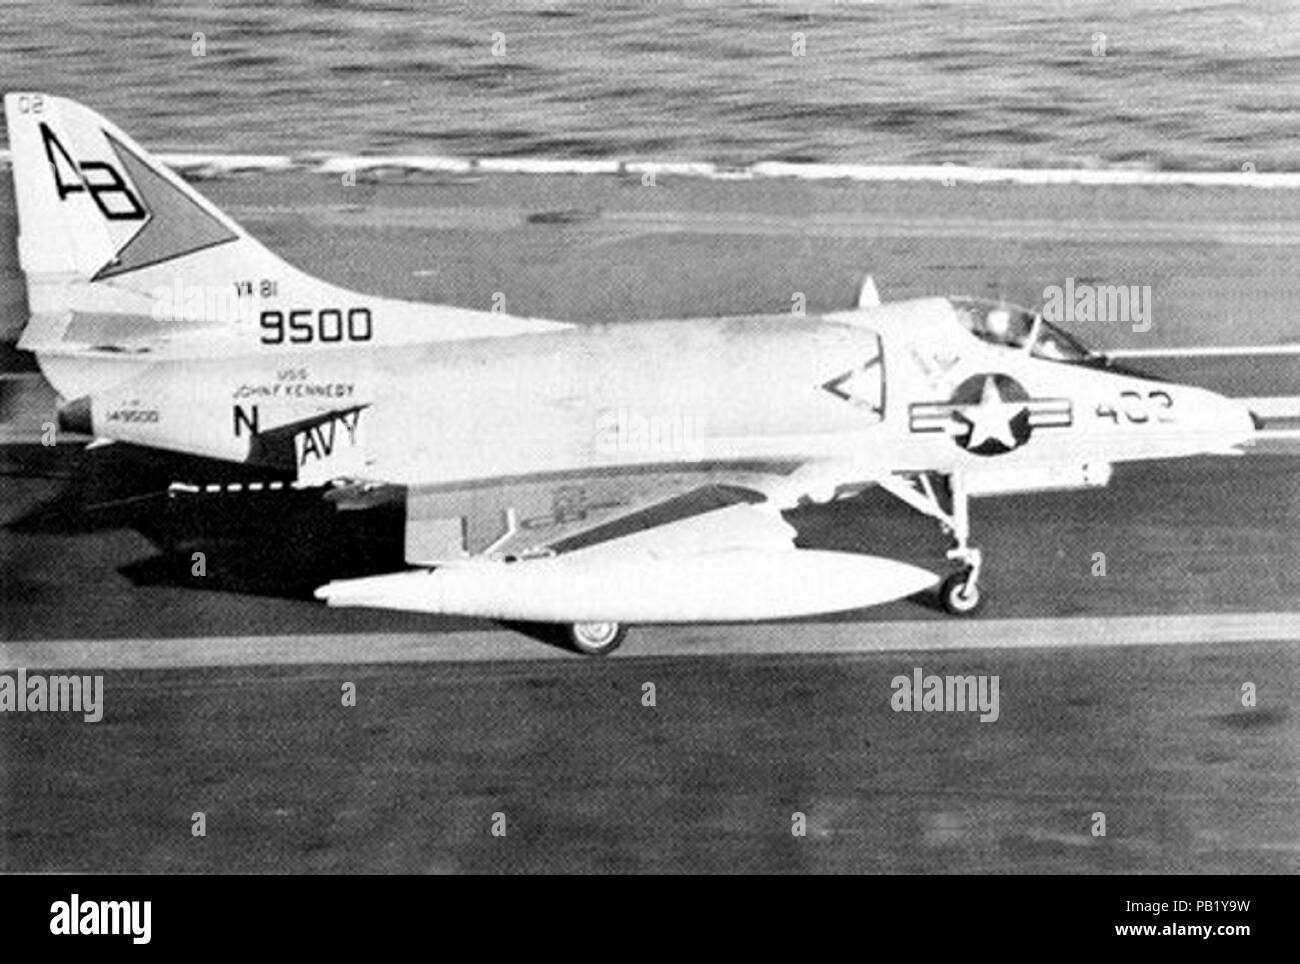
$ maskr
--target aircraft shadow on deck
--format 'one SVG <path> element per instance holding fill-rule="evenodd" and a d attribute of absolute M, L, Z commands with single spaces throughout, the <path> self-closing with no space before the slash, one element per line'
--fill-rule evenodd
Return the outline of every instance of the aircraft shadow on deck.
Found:
<path fill-rule="evenodd" d="M 404 507 L 400 500 L 362 510 L 340 510 L 318 489 L 292 490 L 290 478 L 229 463 L 115 444 L 91 449 L 74 446 L 8 448 L 1 472 L 50 479 L 52 495 L 10 522 L 6 528 L 20 535 L 76 536 L 133 529 L 158 549 L 154 555 L 128 562 L 117 570 L 134 585 L 202 590 L 293 600 L 312 600 L 315 589 L 331 580 L 379 574 L 404 569 Z M 919 540 L 917 522 L 879 493 L 868 493 L 847 504 L 798 510 L 788 517 L 801 533 L 799 544 L 831 549 L 911 556 L 925 565 L 927 552 L 940 557 L 942 541 Z M 507 627 L 547 644 L 568 647 L 553 628 L 511 623 Z M 483 626 L 482 621 L 405 615 L 423 628 L 436 621 L 438 631 Z M 221 486 L 220 492 L 169 493 L 169 486 L 178 481 L 201 487 Z M 280 490 L 247 491 L 249 482 L 284 482 Z M 937 600 L 928 591 L 912 598 L 924 608 L 938 608 Z"/>
<path fill-rule="evenodd" d="M 36 474 L 55 481 L 56 493 L 6 526 L 17 534 L 66 536 L 129 529 L 140 533 L 159 550 L 158 555 L 124 564 L 119 571 L 136 585 L 170 586 L 309 600 L 315 588 L 330 580 L 389 572 L 403 568 L 404 511 L 399 501 L 359 511 L 338 510 L 318 489 L 292 490 L 286 477 L 217 461 L 160 453 L 121 444 L 66 454 L 56 461 L 45 455 Z M 219 492 L 169 493 L 170 484 L 221 485 Z M 284 489 L 249 492 L 247 484 L 284 482 Z M 205 574 L 198 579 L 194 569 L 201 564 Z"/>

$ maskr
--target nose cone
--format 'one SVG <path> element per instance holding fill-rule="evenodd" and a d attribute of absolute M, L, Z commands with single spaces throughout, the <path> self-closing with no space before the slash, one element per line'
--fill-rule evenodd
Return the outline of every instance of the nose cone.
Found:
<path fill-rule="evenodd" d="M 1204 431 L 1213 436 L 1215 443 L 1212 448 L 1229 450 L 1254 440 L 1261 425 L 1260 419 L 1243 401 L 1207 392 L 1201 412 Z"/>
<path fill-rule="evenodd" d="M 73 400 L 60 408 L 57 415 L 58 427 L 62 431 L 87 435 L 93 435 L 92 403 L 89 397 L 83 396 Z"/>

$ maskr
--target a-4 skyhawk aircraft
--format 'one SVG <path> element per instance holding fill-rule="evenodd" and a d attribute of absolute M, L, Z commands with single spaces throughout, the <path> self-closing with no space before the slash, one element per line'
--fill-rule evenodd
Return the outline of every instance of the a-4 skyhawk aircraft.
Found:
<path fill-rule="evenodd" d="M 287 265 L 109 122 L 75 102 L 38 93 L 11 93 L 5 99 L 30 316 L 20 341 L 64 400 L 61 425 L 97 438 L 259 466 L 356 508 L 400 496 L 406 503 L 405 570 L 324 584 L 316 595 L 333 606 L 363 606 L 564 625 L 576 649 L 595 655 L 615 649 L 628 623 L 750 621 L 848 610 L 909 596 L 941 582 L 929 571 L 888 558 L 799 548 L 781 510 L 880 486 L 951 533 L 954 571 L 938 590 L 948 611 L 969 614 L 980 604 L 981 554 L 969 544 L 969 503 L 972 496 L 1106 485 L 1113 463 L 1236 452 L 1256 431 L 1244 404 L 1201 389 L 1146 378 L 1114 366 L 1029 310 L 971 299 L 935 297 L 881 305 L 869 278 L 856 308 L 815 317 L 755 316 L 581 325 L 382 298 L 344 290 Z"/>

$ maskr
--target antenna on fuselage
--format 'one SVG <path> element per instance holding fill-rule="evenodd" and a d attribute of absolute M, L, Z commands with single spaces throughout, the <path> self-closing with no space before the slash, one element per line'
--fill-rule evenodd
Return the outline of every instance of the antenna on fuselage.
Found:
<path fill-rule="evenodd" d="M 1028 354 L 1032 351 L 1038 340 L 1043 321 L 1042 312 L 1036 309 L 1029 334 L 1023 346 L 1023 350 Z"/>
<path fill-rule="evenodd" d="M 857 302 L 857 308 L 865 308 L 878 307 L 881 303 L 880 296 L 872 275 L 868 274 L 862 283 Z"/>

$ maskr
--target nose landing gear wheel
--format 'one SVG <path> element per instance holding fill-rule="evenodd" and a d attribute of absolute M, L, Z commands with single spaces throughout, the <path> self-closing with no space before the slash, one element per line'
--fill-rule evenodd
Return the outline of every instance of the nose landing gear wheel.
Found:
<path fill-rule="evenodd" d="M 963 616 L 973 615 L 982 607 L 983 597 L 978 583 L 972 579 L 970 572 L 958 572 L 952 574 L 945 579 L 940 588 L 940 600 L 944 608 L 949 614 Z"/>
<path fill-rule="evenodd" d="M 572 624 L 569 628 L 569 639 L 574 648 L 585 655 L 594 656 L 604 656 L 610 654 L 620 646 L 627 633 L 626 627 L 617 622 L 583 622 Z"/>

